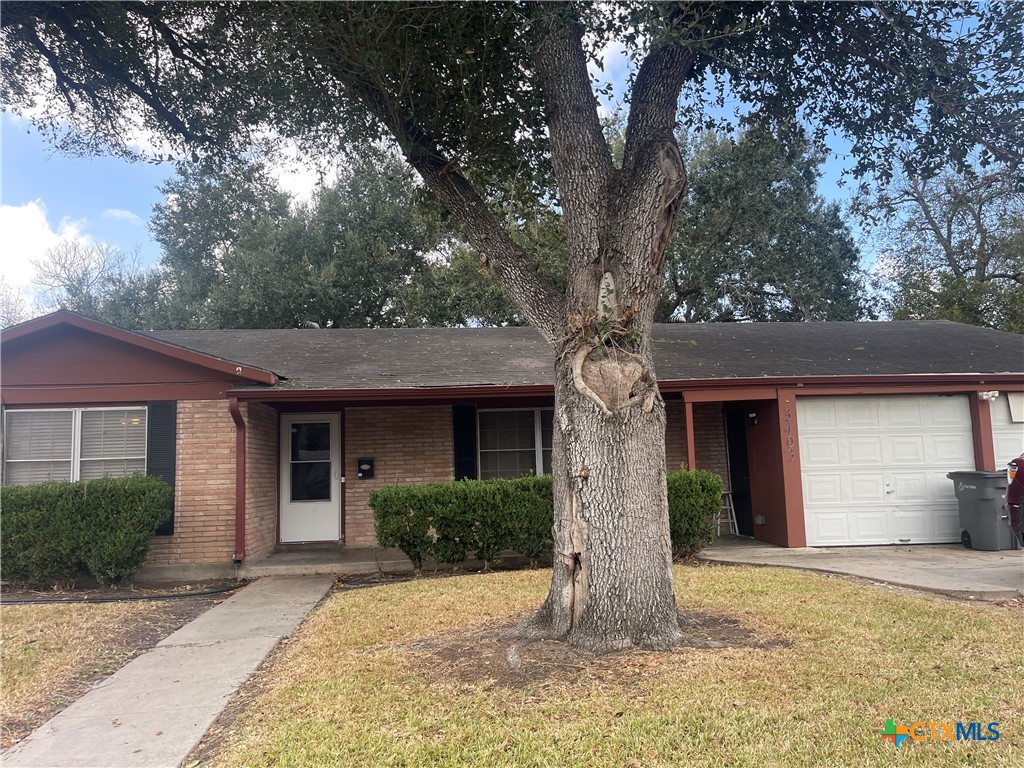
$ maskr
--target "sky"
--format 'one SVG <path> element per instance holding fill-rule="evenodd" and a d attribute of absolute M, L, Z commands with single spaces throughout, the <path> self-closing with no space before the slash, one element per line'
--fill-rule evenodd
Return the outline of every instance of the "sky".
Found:
<path fill-rule="evenodd" d="M 137 251 L 142 265 L 151 267 L 159 261 L 160 247 L 150 236 L 147 224 L 155 205 L 164 199 L 157 188 L 174 174 L 173 163 L 129 162 L 112 157 L 72 157 L 52 149 L 26 119 L 2 112 L 0 127 L 0 275 L 6 284 L 18 289 L 30 311 L 38 302 L 32 283 L 35 272 L 33 263 L 45 260 L 47 251 L 63 241 L 78 238 L 88 244 L 107 243 L 130 253 Z M 316 172 L 297 158 L 275 169 L 280 186 L 299 200 L 308 200 L 315 186 Z M 630 68 L 620 46 L 613 44 L 604 49 L 604 71 L 599 75 L 612 83 L 621 94 Z M 825 164 L 818 191 L 827 199 L 848 200 L 850 188 L 837 186 L 844 162 L 838 157 Z M 609 112 L 622 105 L 613 99 L 604 101 L 601 108 Z M 144 149 L 151 146 L 144 136 L 133 137 L 135 145 Z"/>

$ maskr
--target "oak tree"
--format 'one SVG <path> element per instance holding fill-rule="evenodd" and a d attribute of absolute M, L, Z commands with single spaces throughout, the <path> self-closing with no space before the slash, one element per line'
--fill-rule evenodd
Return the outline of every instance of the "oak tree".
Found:
<path fill-rule="evenodd" d="M 551 350 L 555 394 L 553 479 L 555 492 L 554 565 L 548 598 L 521 630 L 523 637 L 556 637 L 599 652 L 628 647 L 665 648 L 683 642 L 671 566 L 665 479 L 665 408 L 657 386 L 650 333 L 662 288 L 664 257 L 688 174 L 676 140 L 677 124 L 704 125 L 722 90 L 750 105 L 761 123 L 799 118 L 849 137 L 860 173 L 884 172 L 892 146 L 911 143 L 923 168 L 965 158 L 980 144 L 984 156 L 1019 163 L 1024 136 L 1017 62 L 992 58 L 1005 42 L 1021 47 L 1013 4 L 875 2 L 773 3 L 745 2 L 607 3 L 10 3 L 3 16 L 4 103 L 32 114 L 65 148 L 126 153 L 125 132 L 138 124 L 200 155 L 241 152 L 268 129 L 323 153 L 342 154 L 389 136 Z M 605 138 L 588 65 L 613 40 L 624 45 L 634 62 L 621 163 L 615 163 Z M 508 202 L 553 206 L 560 214 L 567 264 L 563 290 L 550 285 L 537 268 L 537 257 L 509 233 L 522 222 L 503 213 Z"/>
<path fill-rule="evenodd" d="M 410 278 L 426 269 L 426 254 L 437 245 L 438 229 L 429 212 L 416 205 L 417 191 L 406 164 L 390 153 L 366 153 L 341 169 L 336 180 L 318 185 L 309 202 L 292 202 L 261 160 L 249 159 L 214 167 L 207 163 L 182 163 L 177 174 L 161 187 L 166 199 L 156 207 L 150 226 L 163 251 L 158 269 L 168 327 L 227 328 L 293 328 L 312 321 L 323 327 L 369 327 L 402 325 Z"/>
<path fill-rule="evenodd" d="M 890 183 L 858 197 L 857 208 L 863 214 L 879 254 L 873 270 L 885 309 L 894 319 L 942 319 L 1024 333 L 1024 189 L 1017 169 L 1002 164 L 988 168 L 946 169 L 929 179 L 904 168 Z"/>

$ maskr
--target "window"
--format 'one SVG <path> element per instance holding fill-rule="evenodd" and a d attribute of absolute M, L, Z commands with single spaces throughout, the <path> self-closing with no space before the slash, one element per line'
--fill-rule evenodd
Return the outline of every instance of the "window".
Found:
<path fill-rule="evenodd" d="M 530 409 L 526 410 L 495 410 L 478 412 L 479 448 L 479 479 L 488 479 L 500 477 L 511 478 L 534 474 L 551 474 L 552 431 L 553 411 L 549 409 Z"/>
<path fill-rule="evenodd" d="M 72 481 L 100 478 L 106 476 L 124 476 L 146 471 L 147 408 L 94 408 L 84 409 L 11 410 L 5 412 L 5 482 L 14 485 L 25 485 L 49 481 Z"/>

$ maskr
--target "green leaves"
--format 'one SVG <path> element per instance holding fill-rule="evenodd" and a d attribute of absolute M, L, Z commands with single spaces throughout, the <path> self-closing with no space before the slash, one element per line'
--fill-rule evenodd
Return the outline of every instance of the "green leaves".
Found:
<path fill-rule="evenodd" d="M 551 556 L 553 515 L 551 476 L 480 481 L 467 480 L 438 483 L 396 485 L 376 490 L 370 494 L 369 503 L 374 512 L 377 539 L 380 546 L 400 548 L 419 570 L 426 559 L 458 566 L 471 552 L 487 566 L 498 563 L 502 551 L 511 550 L 534 561 Z M 668 474 L 669 515 L 673 552 L 678 555 L 690 555 L 715 539 L 717 515 L 721 507 L 723 480 L 716 474 L 702 470 L 693 472 L 672 472 Z"/>
<path fill-rule="evenodd" d="M 221 167 L 182 165 L 178 175 L 162 188 L 168 201 L 158 207 L 151 224 L 155 236 L 165 249 L 161 263 L 168 323 L 171 327 L 297 327 L 310 320 L 324 327 L 394 326 L 404 323 L 404 297 L 412 277 L 425 269 L 425 255 L 436 246 L 441 233 L 433 212 L 418 203 L 410 171 L 391 153 L 366 151 L 343 168 L 335 184 L 319 188 L 310 202 L 291 207 L 265 166 L 251 161 Z"/>
<path fill-rule="evenodd" d="M 1024 190 L 1020 189 L 1018 169 L 1004 165 L 959 172 L 950 167 L 931 179 L 909 172 L 896 178 L 889 186 L 871 193 L 865 191 L 858 199 L 858 211 L 870 228 L 879 256 L 873 268 L 876 292 L 883 308 L 895 319 L 942 319 L 1024 333 Z"/>
<path fill-rule="evenodd" d="M 4 581 L 34 584 L 50 584 L 74 581 L 83 568 L 102 584 L 113 584 L 133 576 L 144 560 L 155 531 L 169 516 L 173 489 L 159 478 L 135 475 L 122 478 L 106 478 L 75 483 L 49 483 L 27 486 L 1 486 L 0 493 L 3 510 L 2 543 L 2 573 Z"/>
<path fill-rule="evenodd" d="M 690 180 L 687 199 L 680 209 L 665 261 L 667 278 L 658 318 L 700 322 L 754 320 L 758 321 L 853 320 L 861 317 L 858 249 L 836 206 L 825 204 L 816 189 L 821 159 L 812 149 L 802 130 L 792 126 L 781 132 L 753 126 L 737 137 L 707 133 L 693 139 L 688 150 Z"/>

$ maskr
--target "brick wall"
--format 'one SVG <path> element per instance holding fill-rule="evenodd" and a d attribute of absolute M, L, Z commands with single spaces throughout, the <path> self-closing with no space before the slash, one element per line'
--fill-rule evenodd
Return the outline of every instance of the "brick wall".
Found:
<path fill-rule="evenodd" d="M 376 546 L 372 512 L 367 502 L 370 491 L 398 482 L 409 483 L 449 480 L 454 474 L 453 455 L 452 413 L 450 406 L 414 407 L 347 408 L 344 415 L 345 447 L 344 472 L 346 476 L 345 511 L 345 542 L 347 546 L 358 547 Z M 359 457 L 375 458 L 375 477 L 363 481 L 356 477 L 356 464 Z"/>
<path fill-rule="evenodd" d="M 697 403 L 693 406 L 696 464 L 698 469 L 705 469 L 720 474 L 727 488 L 729 484 L 728 460 L 722 403 Z"/>
<path fill-rule="evenodd" d="M 709 470 L 721 475 L 728 488 L 728 458 L 722 405 L 718 403 L 696 403 L 693 407 L 696 468 Z M 675 471 L 686 462 L 686 429 L 685 406 L 683 400 L 666 400 L 667 419 L 666 434 L 666 460 L 668 471 Z"/>
<path fill-rule="evenodd" d="M 273 552 L 277 539 L 279 455 L 278 444 L 278 412 L 274 408 L 258 403 L 244 403 L 241 409 L 246 426 L 246 555 L 249 560 L 265 556 Z"/>
<path fill-rule="evenodd" d="M 665 400 L 666 408 L 666 461 L 667 471 L 671 472 L 678 471 L 686 461 L 686 438 L 685 405 L 681 399 Z"/>
<path fill-rule="evenodd" d="M 177 452 L 174 536 L 154 538 L 147 561 L 149 565 L 189 563 L 222 563 L 232 561 L 234 543 L 235 429 L 226 400 L 179 401 L 177 407 Z"/>

